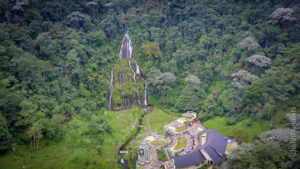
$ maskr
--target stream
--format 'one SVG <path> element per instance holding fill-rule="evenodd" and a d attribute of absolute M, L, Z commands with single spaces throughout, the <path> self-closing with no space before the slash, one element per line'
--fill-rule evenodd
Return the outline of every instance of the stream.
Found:
<path fill-rule="evenodd" d="M 138 126 L 136 126 L 137 130 L 137 132 L 131 136 L 131 137 L 127 139 L 125 143 L 120 147 L 118 155 L 119 155 L 121 159 L 117 162 L 125 169 L 131 169 L 128 167 L 128 163 L 127 161 L 123 159 L 123 156 L 129 152 L 126 150 L 128 145 L 129 145 L 132 140 L 138 135 L 140 131 L 143 127 L 143 124 L 142 124 L 144 117 L 148 112 L 151 108 L 152 107 L 145 107 L 144 110 L 144 114 L 140 117 Z"/>

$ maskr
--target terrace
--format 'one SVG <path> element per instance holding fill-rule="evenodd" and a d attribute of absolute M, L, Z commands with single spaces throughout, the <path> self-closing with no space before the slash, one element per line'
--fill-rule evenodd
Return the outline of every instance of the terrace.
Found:
<path fill-rule="evenodd" d="M 178 118 L 180 119 L 175 120 L 168 124 L 164 126 L 164 130 L 165 132 L 170 134 L 173 135 L 177 135 L 183 133 L 187 131 L 187 123 L 191 122 L 190 121 L 188 118 L 182 117 L 183 118 Z"/>
<path fill-rule="evenodd" d="M 196 121 L 198 121 L 197 117 L 197 113 L 192 111 L 189 111 L 187 112 L 183 114 L 182 113 L 182 117 L 184 117 L 188 118 L 191 122 Z"/>

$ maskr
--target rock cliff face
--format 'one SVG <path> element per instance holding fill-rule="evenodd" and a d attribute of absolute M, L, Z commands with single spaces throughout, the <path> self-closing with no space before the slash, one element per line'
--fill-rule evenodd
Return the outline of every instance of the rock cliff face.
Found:
<path fill-rule="evenodd" d="M 147 87 L 147 83 L 143 76 L 141 72 L 138 64 L 134 57 L 134 48 L 130 38 L 128 32 L 126 32 L 119 50 L 119 62 L 112 68 L 111 73 L 110 89 L 109 96 L 109 109 L 112 110 L 115 108 L 122 108 L 120 109 L 130 108 L 134 103 L 138 106 L 148 106 Z"/>

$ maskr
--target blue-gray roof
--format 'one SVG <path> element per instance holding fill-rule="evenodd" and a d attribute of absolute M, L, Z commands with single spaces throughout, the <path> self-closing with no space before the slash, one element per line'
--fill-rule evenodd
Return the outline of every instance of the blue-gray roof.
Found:
<path fill-rule="evenodd" d="M 200 139 L 200 136 L 204 134 L 205 133 L 207 134 L 207 138 L 205 144 L 203 145 L 198 146 L 195 150 L 190 153 L 180 156 L 175 156 L 174 159 L 176 168 L 183 168 L 201 163 L 202 162 L 206 159 L 204 155 L 201 152 L 201 150 L 205 150 L 205 151 L 214 162 L 214 163 L 218 164 L 219 163 L 223 160 L 223 156 L 222 156 L 225 152 L 226 150 L 227 142 L 224 137 L 224 136 L 217 132 L 216 130 L 212 129 L 203 129 L 198 135 L 198 139 Z"/>
<path fill-rule="evenodd" d="M 176 168 L 183 168 L 188 166 L 192 166 L 193 165 L 198 164 L 204 161 L 205 159 L 204 155 L 199 151 L 201 150 L 196 150 L 198 151 L 194 151 L 188 154 L 181 156 L 175 156 L 174 159 Z"/>

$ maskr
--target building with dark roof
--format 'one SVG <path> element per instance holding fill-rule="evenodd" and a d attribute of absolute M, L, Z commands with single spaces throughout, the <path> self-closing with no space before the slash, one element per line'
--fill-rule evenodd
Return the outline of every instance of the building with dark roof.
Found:
<path fill-rule="evenodd" d="M 218 164 L 222 161 L 224 157 L 223 156 L 226 150 L 227 142 L 224 136 L 220 134 L 220 133 L 213 129 L 203 129 L 198 135 L 199 144 L 197 148 L 196 148 L 191 152 L 187 154 L 180 156 L 174 156 L 174 160 L 176 168 L 191 168 L 198 167 L 202 164 L 204 163 L 213 164 Z"/>

